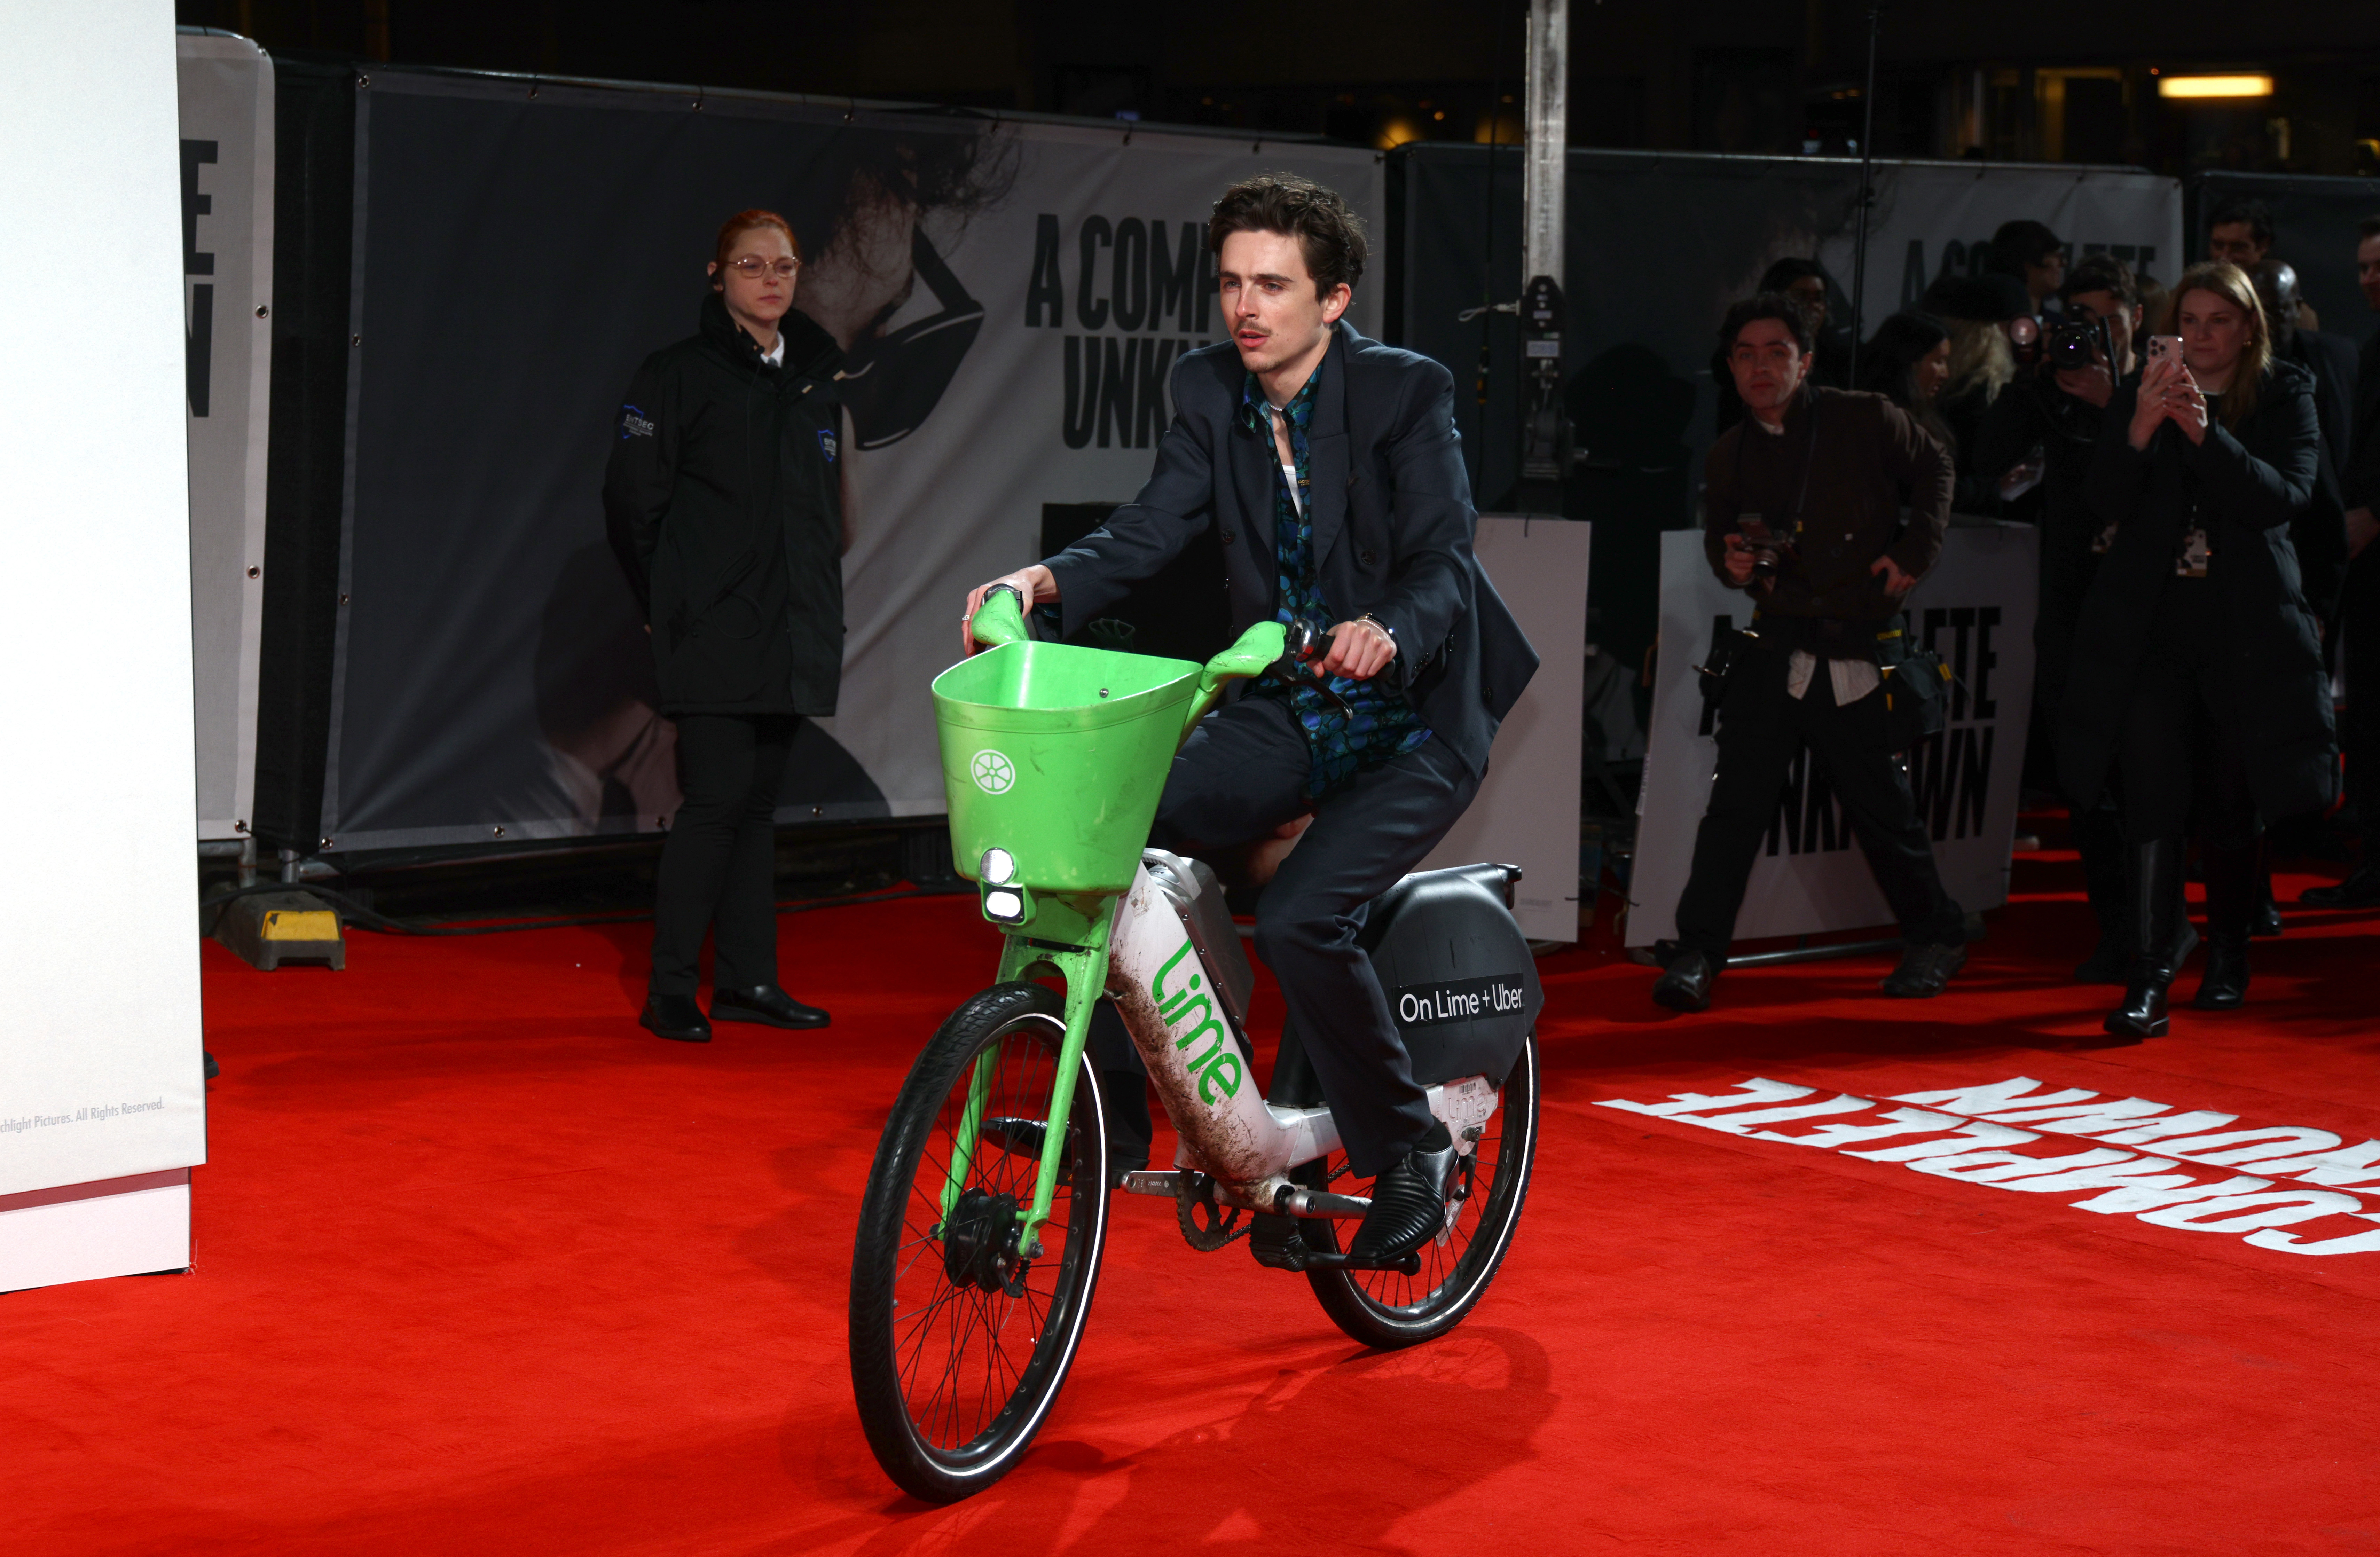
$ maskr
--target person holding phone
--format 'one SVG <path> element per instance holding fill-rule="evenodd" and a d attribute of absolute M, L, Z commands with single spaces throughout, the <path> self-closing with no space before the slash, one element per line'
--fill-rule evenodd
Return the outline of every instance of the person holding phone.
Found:
<path fill-rule="evenodd" d="M 2128 1042 L 2168 1032 L 2167 993 L 2187 945 L 2178 923 L 2184 839 L 2194 810 L 2199 819 L 2208 903 L 2209 955 L 2193 1005 L 2217 1011 L 2243 1004 L 2263 823 L 2277 817 L 2328 806 L 2335 789 L 2337 744 L 2318 630 L 2304 596 L 2289 527 L 2312 502 L 2321 465 L 2312 375 L 2273 357 L 2271 329 L 2247 274 L 2225 262 L 2192 267 L 2173 288 L 2173 334 L 2151 337 L 2141 381 L 2115 390 L 2087 479 L 2091 508 L 2115 529 L 2077 621 L 2059 734 L 2060 779 L 2078 803 L 2092 805 L 2119 778 L 2134 957 L 2123 1001 L 2103 1022 L 2108 1034 Z"/>
<path fill-rule="evenodd" d="M 745 210 L 719 229 L 698 335 L 647 358 L 619 409 L 603 494 L 610 541 L 646 613 L 663 712 L 674 722 L 682 801 L 662 850 L 645 1028 L 666 1040 L 710 1041 L 712 1018 L 796 1028 L 826 1027 L 828 1013 L 795 1000 L 779 986 L 773 885 L 776 801 L 800 719 L 834 713 L 843 649 L 841 555 L 844 543 L 840 464 L 845 424 L 837 389 L 844 355 L 825 329 L 792 308 L 803 258 L 790 224 L 773 212 Z M 697 1002 L 699 951 L 715 923 L 714 995 L 709 1020 Z"/>

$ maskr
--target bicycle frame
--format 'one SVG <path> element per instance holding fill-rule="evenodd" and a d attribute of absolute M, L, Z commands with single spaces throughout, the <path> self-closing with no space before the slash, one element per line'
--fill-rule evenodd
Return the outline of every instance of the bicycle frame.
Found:
<path fill-rule="evenodd" d="M 1266 1102 L 1247 1069 L 1238 1025 L 1218 997 L 1208 952 L 1144 865 L 1126 894 L 1099 898 L 1090 913 L 1068 914 L 1076 941 L 1057 942 L 1051 912 L 1065 900 L 1042 898 L 1034 934 L 1007 936 L 999 976 L 1003 981 L 1055 973 L 1065 984 L 1065 1028 L 1048 1118 L 1063 1120 L 1071 1108 L 1092 1007 L 1101 991 L 1112 997 L 1182 1143 L 1176 1163 L 1213 1176 L 1219 1198 L 1254 1210 L 1280 1210 L 1289 1171 L 1342 1148 L 1339 1131 L 1329 1108 L 1287 1108 Z M 1427 1103 L 1466 1154 L 1499 1102 L 1499 1094 L 1482 1076 L 1429 1087 Z M 990 1072 L 989 1056 L 979 1061 L 943 1196 L 944 1215 L 954 1207 L 972 1162 Z M 1062 1131 L 1045 1131 L 1035 1196 L 1020 1238 L 1027 1256 L 1038 1255 L 1038 1229 L 1050 1217 L 1063 1150 Z"/>

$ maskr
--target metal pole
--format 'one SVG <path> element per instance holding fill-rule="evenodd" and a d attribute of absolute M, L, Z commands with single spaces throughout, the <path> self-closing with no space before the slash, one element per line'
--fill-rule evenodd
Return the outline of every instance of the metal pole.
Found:
<path fill-rule="evenodd" d="M 1850 387 L 1857 388 L 1859 354 L 1864 324 L 1864 294 L 1869 214 L 1873 201 L 1872 170 L 1874 117 L 1880 6 L 1871 6 L 1868 11 L 1869 25 L 1863 104 L 1864 122 L 1860 144 L 1861 171 L 1856 228 L 1849 371 Z"/>
<path fill-rule="evenodd" d="M 1521 274 L 1524 287 L 1534 277 L 1547 276 L 1560 284 L 1564 276 L 1565 151 L 1567 133 L 1567 67 L 1569 0 L 1531 0 L 1528 22 L 1525 108 L 1524 224 Z"/>

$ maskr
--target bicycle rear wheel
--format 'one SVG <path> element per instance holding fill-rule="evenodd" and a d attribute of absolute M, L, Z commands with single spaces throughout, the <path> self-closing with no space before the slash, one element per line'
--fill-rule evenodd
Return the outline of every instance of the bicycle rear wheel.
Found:
<path fill-rule="evenodd" d="M 1388 1350 L 1415 1344 L 1450 1331 L 1481 1298 L 1507 1251 L 1526 1195 L 1538 1131 L 1537 1046 L 1532 1033 L 1506 1081 L 1498 1105 L 1471 1153 L 1459 1160 L 1454 1184 L 1463 1193 L 1445 1232 L 1420 1250 L 1420 1271 L 1413 1277 L 1395 1271 L 1308 1270 L 1307 1278 L 1327 1314 L 1351 1339 Z M 1309 1220 L 1300 1225 L 1304 1242 L 1329 1250 L 1338 1249 L 1335 1223 Z M 1326 1162 L 1308 1165 L 1309 1182 L 1318 1187 L 1346 1170 L 1344 1154 L 1334 1152 Z"/>
<path fill-rule="evenodd" d="M 943 1025 L 912 1067 L 880 1144 L 855 1239 L 848 1337 L 855 1397 L 870 1446 L 888 1475 L 905 1490 L 929 1502 L 950 1502 L 990 1486 L 1016 1464 L 1046 1418 L 1075 1357 L 1093 1294 L 1108 1219 L 1106 1134 L 1092 1068 L 1083 1062 L 1064 1132 L 1063 1173 L 1036 1257 L 1017 1246 L 1035 1191 L 1038 1159 L 980 1138 L 970 1159 L 961 1153 L 962 1124 L 973 1099 L 979 1119 L 1047 1120 L 1064 1033 L 1060 997 L 1037 983 L 994 985 L 962 1005 Z"/>

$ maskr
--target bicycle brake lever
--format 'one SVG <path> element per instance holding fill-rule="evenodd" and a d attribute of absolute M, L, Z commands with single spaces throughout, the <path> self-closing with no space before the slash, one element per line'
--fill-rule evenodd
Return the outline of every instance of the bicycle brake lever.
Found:
<path fill-rule="evenodd" d="M 1352 720 L 1353 709 L 1315 668 L 1313 663 L 1328 657 L 1332 645 L 1332 635 L 1318 633 L 1310 624 L 1301 619 L 1290 623 L 1285 637 L 1286 651 L 1275 668 L 1288 683 L 1308 687 L 1331 704 L 1342 718 Z"/>

